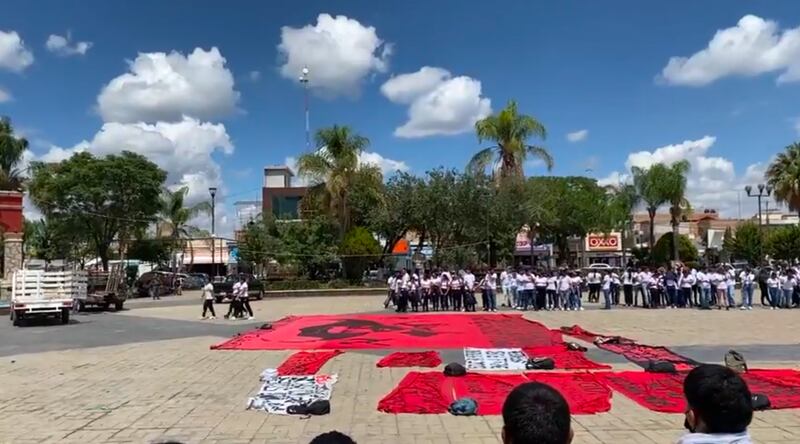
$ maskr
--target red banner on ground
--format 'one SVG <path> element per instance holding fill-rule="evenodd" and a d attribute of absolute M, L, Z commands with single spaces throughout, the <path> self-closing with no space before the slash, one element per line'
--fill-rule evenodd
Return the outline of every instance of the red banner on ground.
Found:
<path fill-rule="evenodd" d="M 397 352 L 389 354 L 380 360 L 376 365 L 378 367 L 436 367 L 442 363 L 441 358 L 437 352 L 433 351 L 426 351 L 424 352 Z"/>
<path fill-rule="evenodd" d="M 279 375 L 312 375 L 317 373 L 327 361 L 338 355 L 344 353 L 338 349 L 331 351 L 303 352 L 295 353 L 285 360 L 277 369 Z"/>
<path fill-rule="evenodd" d="M 529 358 L 538 357 L 551 357 L 555 362 L 556 369 L 569 369 L 573 370 L 582 369 L 590 370 L 611 369 L 612 367 L 608 365 L 595 362 L 586 357 L 584 352 L 569 350 L 565 345 L 557 345 L 545 347 L 527 347 L 522 349 Z"/>
<path fill-rule="evenodd" d="M 550 331 L 542 324 L 524 319 L 520 314 L 443 314 L 332 315 L 323 315 L 288 317 L 273 324 L 271 329 L 255 329 L 212 347 L 212 349 L 262 350 L 309 349 L 323 350 L 338 349 L 407 349 L 411 348 L 438 349 L 473 347 L 485 348 L 547 346 L 561 343 L 561 335 Z"/>
<path fill-rule="evenodd" d="M 606 372 L 594 373 L 598 378 L 604 381 L 612 388 L 646 408 L 656 412 L 673 413 L 684 413 L 686 405 L 683 390 L 683 381 L 687 372 L 683 372 L 675 374 L 651 373 L 631 371 L 623 372 Z M 758 370 L 754 369 L 742 375 L 752 393 L 764 394 L 768 396 L 771 402 L 771 409 L 800 408 L 800 372 L 793 370 Z"/>
<path fill-rule="evenodd" d="M 536 381 L 550 385 L 562 393 L 569 405 L 572 414 L 591 414 L 610 411 L 611 391 L 590 373 L 560 373 L 486 374 L 470 373 L 462 377 L 446 377 L 438 372 L 410 372 L 399 384 L 396 388 L 379 402 L 378 410 L 389 413 L 430 413 L 434 414 L 445 413 L 450 403 L 457 399 L 467 397 L 475 399 L 478 405 L 477 415 L 497 415 L 502 413 L 502 406 L 511 390 L 522 383 Z"/>

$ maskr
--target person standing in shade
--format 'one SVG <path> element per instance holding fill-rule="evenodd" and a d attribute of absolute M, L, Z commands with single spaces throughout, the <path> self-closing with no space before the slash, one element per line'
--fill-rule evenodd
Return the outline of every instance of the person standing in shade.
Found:
<path fill-rule="evenodd" d="M 605 304 L 604 308 L 607 310 L 611 310 L 611 291 L 612 279 L 609 274 L 604 274 L 602 281 L 602 290 Z"/>
<path fill-rule="evenodd" d="M 215 319 L 214 300 L 213 289 L 213 285 L 210 281 L 204 285 L 201 292 L 203 300 L 203 309 L 201 319 L 210 319 Z M 206 315 L 209 310 L 211 315 L 211 317 L 207 318 Z"/>
<path fill-rule="evenodd" d="M 536 293 L 534 307 L 535 311 L 546 309 L 547 303 L 547 278 L 543 272 L 540 272 L 535 279 L 535 289 Z"/>
<path fill-rule="evenodd" d="M 665 273 L 664 278 L 667 295 L 667 302 L 664 304 L 670 308 L 675 308 L 676 305 L 677 295 L 678 276 L 672 268 L 671 268 Z"/>

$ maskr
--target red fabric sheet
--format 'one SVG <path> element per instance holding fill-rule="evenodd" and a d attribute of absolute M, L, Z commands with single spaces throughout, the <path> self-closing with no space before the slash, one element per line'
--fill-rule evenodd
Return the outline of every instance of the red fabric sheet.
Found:
<path fill-rule="evenodd" d="M 503 404 L 508 394 L 516 386 L 529 381 L 536 381 L 548 384 L 560 391 L 567 401 L 572 414 L 591 414 L 610 411 L 611 391 L 590 373 L 561 373 L 489 374 L 469 373 L 463 377 L 446 377 L 437 372 L 410 372 L 399 384 L 396 388 L 379 402 L 378 409 L 388 413 L 446 413 L 450 403 L 456 399 L 466 397 L 474 398 L 478 405 L 477 415 L 501 415 Z"/>
<path fill-rule="evenodd" d="M 668 374 L 629 371 L 625 372 L 602 372 L 594 374 L 599 378 L 607 383 L 610 387 L 643 406 L 656 412 L 673 413 L 683 413 L 685 409 L 685 399 L 683 395 L 683 380 L 687 372 Z M 800 408 L 800 373 L 793 370 L 753 370 L 742 375 L 752 393 L 766 394 L 771 400 L 771 409 L 777 409 Z"/>
<path fill-rule="evenodd" d="M 272 329 L 255 329 L 216 345 L 211 349 L 266 350 L 297 349 L 301 350 L 360 349 L 406 349 L 410 348 L 439 349 L 471 347 L 487 348 L 545 346 L 561 343 L 560 334 L 554 334 L 542 324 L 524 319 L 521 315 L 511 314 L 449 314 L 330 315 L 288 317 L 274 323 Z"/>
<path fill-rule="evenodd" d="M 557 369 L 588 369 L 592 370 L 605 369 L 612 369 L 609 365 L 598 363 L 587 358 L 583 352 L 569 350 L 566 345 L 561 345 L 542 347 L 531 347 L 523 348 L 523 350 L 528 357 L 549 357 L 553 358 Z"/>
<path fill-rule="evenodd" d="M 654 346 L 642 344 L 637 344 L 634 340 L 619 336 L 617 337 L 623 342 L 617 344 L 607 343 L 594 343 L 597 347 L 623 356 L 630 361 L 646 369 L 649 360 L 673 362 L 677 370 L 689 370 L 700 363 L 684 356 L 678 354 L 663 346 Z M 615 336 L 598 334 L 588 331 L 577 325 L 569 327 L 561 327 L 560 331 L 564 334 L 575 337 L 584 341 L 593 342 L 597 338 L 610 338 Z"/>
<path fill-rule="evenodd" d="M 344 353 L 339 350 L 331 350 L 333 351 L 298 352 L 292 355 L 283 362 L 277 369 L 279 375 L 311 375 L 316 374 L 327 361 L 338 355 Z"/>
<path fill-rule="evenodd" d="M 442 363 L 441 358 L 437 352 L 433 351 L 426 351 L 424 352 L 396 352 L 388 355 L 383 358 L 377 363 L 377 367 L 436 367 Z"/>

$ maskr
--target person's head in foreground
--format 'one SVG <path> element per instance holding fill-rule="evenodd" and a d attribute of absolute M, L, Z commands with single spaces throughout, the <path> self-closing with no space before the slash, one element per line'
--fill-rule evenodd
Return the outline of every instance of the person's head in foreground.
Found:
<path fill-rule="evenodd" d="M 321 434 L 315 437 L 309 444 L 357 444 L 354 440 L 345 434 L 334 430 L 326 433 Z"/>
<path fill-rule="evenodd" d="M 697 444 L 701 443 L 728 444 L 747 444 L 752 443 L 746 429 L 753 418 L 752 398 L 750 390 L 741 376 L 734 371 L 724 366 L 713 364 L 704 364 L 693 369 L 686 377 L 684 383 L 684 393 L 687 403 L 684 426 L 691 432 L 680 439 L 679 444 Z"/>
<path fill-rule="evenodd" d="M 573 438 L 569 408 L 565 399 L 558 391 L 548 385 L 536 382 L 530 382 L 518 386 L 509 394 L 503 405 L 502 413 L 504 424 L 502 431 L 503 444 L 570 444 Z"/>

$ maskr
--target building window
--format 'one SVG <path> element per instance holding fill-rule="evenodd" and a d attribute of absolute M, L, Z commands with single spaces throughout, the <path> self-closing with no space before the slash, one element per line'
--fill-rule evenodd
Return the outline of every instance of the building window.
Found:
<path fill-rule="evenodd" d="M 272 196 L 272 214 L 278 219 L 299 219 L 299 212 L 301 196 Z"/>

